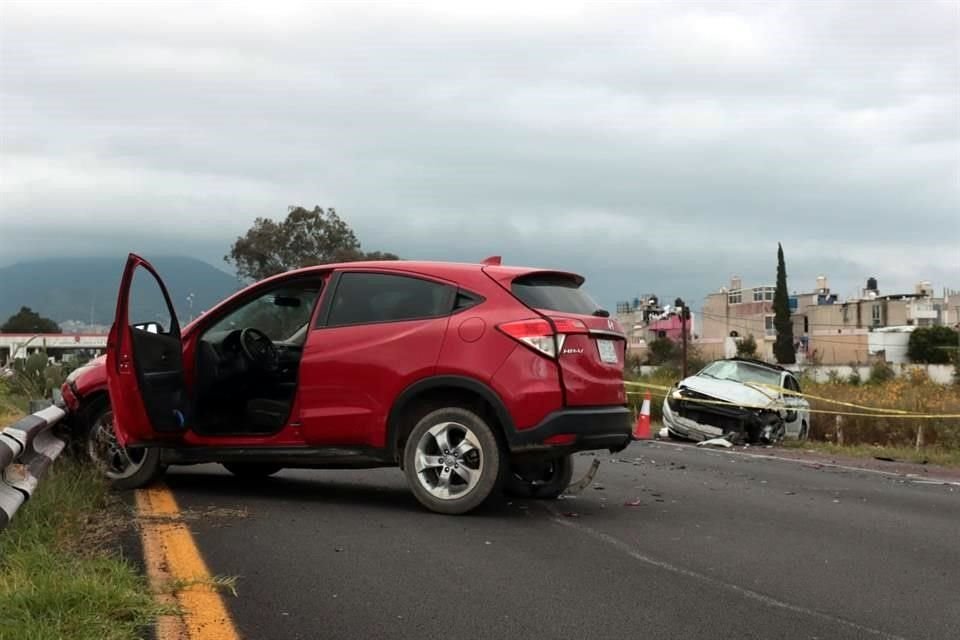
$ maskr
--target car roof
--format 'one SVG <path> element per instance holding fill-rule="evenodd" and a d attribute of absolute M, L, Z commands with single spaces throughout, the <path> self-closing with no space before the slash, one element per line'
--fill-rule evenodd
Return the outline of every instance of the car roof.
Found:
<path fill-rule="evenodd" d="M 278 274 L 257 282 L 255 284 L 305 275 L 312 275 L 329 271 L 346 269 L 361 270 L 365 269 L 406 271 L 455 280 L 458 274 L 471 273 L 480 270 L 485 270 L 496 279 L 501 281 L 514 279 L 521 276 L 534 273 L 547 273 L 568 276 L 580 283 L 584 281 L 583 277 L 573 273 L 560 270 L 531 267 L 491 265 L 478 263 L 468 263 L 433 261 L 388 260 L 384 261 L 359 261 L 314 265 Z"/>
<path fill-rule="evenodd" d="M 583 277 L 572 273 L 550 269 L 516 266 L 505 266 L 477 263 L 444 262 L 439 261 L 387 260 L 380 261 L 358 261 L 313 265 L 280 273 L 249 284 L 218 302 L 209 311 L 214 311 L 231 303 L 253 289 L 302 277 L 316 276 L 338 270 L 350 269 L 357 270 L 370 270 L 399 271 L 437 277 L 448 281 L 457 282 L 459 277 L 484 270 L 496 280 L 502 282 L 507 282 L 524 275 L 535 273 L 547 273 L 568 276 L 574 279 L 580 284 L 584 281 Z M 184 328 L 200 322 L 201 316 L 186 324 Z"/>
<path fill-rule="evenodd" d="M 756 359 L 743 357 L 735 357 L 726 359 L 729 361 L 743 362 L 762 367 L 782 372 L 791 373 L 789 370 L 779 365 Z"/>

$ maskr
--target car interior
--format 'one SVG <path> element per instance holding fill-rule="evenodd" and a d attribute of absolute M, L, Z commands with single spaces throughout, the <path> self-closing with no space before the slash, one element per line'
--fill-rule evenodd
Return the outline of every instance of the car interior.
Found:
<path fill-rule="evenodd" d="M 279 431 L 287 421 L 296 392 L 299 366 L 313 310 L 322 288 L 322 281 L 310 279 L 267 290 L 240 304 L 203 332 L 197 345 L 193 431 L 212 435 L 267 434 Z"/>

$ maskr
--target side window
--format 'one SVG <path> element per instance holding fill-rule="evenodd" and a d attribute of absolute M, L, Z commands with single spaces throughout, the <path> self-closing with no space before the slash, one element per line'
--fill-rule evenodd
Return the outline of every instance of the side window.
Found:
<path fill-rule="evenodd" d="M 348 272 L 341 275 L 331 307 L 327 326 L 337 326 L 398 321 L 445 316 L 451 313 L 455 291 L 453 287 L 414 277 L 374 273 Z"/>
<path fill-rule="evenodd" d="M 305 336 L 305 328 L 309 321 L 316 301 L 322 288 L 320 282 L 311 282 L 298 285 L 289 285 L 264 292 L 223 317 L 205 332 L 205 336 L 211 334 L 215 335 L 239 329 L 252 328 L 260 330 L 275 342 L 298 342 L 297 338 Z"/>
<path fill-rule="evenodd" d="M 484 301 L 484 298 L 478 295 L 461 289 L 457 291 L 453 307 L 453 313 L 458 313 L 473 307 Z"/>
<path fill-rule="evenodd" d="M 136 330 L 157 334 L 169 334 L 176 324 L 157 280 L 151 273 L 142 267 L 138 267 L 134 273 L 130 289 L 128 301 L 128 316 L 131 327 Z"/>
<path fill-rule="evenodd" d="M 791 375 L 786 375 L 785 378 L 784 387 L 789 390 L 800 393 L 801 391 L 798 381 Z"/>

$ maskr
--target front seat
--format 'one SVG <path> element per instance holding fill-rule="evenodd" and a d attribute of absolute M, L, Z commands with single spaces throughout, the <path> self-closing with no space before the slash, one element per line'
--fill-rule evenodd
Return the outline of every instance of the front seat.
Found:
<path fill-rule="evenodd" d="M 281 429 L 285 423 L 290 411 L 290 403 L 274 400 L 257 398 L 249 400 L 246 406 L 246 422 L 254 430 L 258 432 L 272 432 Z"/>

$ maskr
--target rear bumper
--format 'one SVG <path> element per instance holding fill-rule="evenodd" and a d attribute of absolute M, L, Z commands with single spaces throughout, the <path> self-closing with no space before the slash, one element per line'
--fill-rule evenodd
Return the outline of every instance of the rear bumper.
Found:
<path fill-rule="evenodd" d="M 528 453 L 545 452 L 568 453 L 586 450 L 599 450 L 606 449 L 614 453 L 627 447 L 632 438 L 632 413 L 627 407 L 615 406 L 613 407 L 570 408 L 557 411 L 550 414 L 538 425 L 529 429 L 511 431 L 508 435 L 509 446 L 512 453 Z M 573 439 L 552 445 L 546 442 L 549 438 L 562 436 Z"/>

